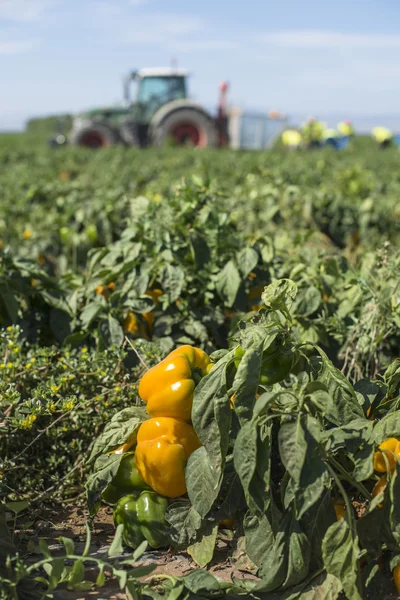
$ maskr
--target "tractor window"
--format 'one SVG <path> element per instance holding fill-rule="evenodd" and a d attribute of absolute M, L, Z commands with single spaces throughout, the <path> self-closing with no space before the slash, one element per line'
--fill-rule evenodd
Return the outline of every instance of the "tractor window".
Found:
<path fill-rule="evenodd" d="M 186 94 L 185 79 L 182 77 L 145 77 L 140 82 L 138 94 L 138 101 L 142 106 L 147 108 L 148 117 L 160 107 L 168 102 L 178 99 L 182 99 L 186 98 Z"/>

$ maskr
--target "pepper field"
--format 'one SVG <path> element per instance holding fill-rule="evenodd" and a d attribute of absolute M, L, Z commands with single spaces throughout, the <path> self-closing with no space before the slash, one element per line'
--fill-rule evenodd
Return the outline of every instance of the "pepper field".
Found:
<path fill-rule="evenodd" d="M 378 150 L 370 140 L 355 139 L 347 150 L 288 153 L 279 148 L 264 152 L 110 149 L 97 152 L 70 148 L 48 149 L 40 138 L 19 135 L 0 138 L 0 599 L 36 599 L 121 598 L 169 600 L 239 598 L 267 600 L 397 598 L 393 574 L 400 580 L 400 447 L 395 440 L 384 454 L 378 447 L 389 438 L 400 438 L 400 155 L 397 149 Z M 114 530 L 112 506 L 100 502 L 105 488 L 115 477 L 123 456 L 109 453 L 128 440 L 135 445 L 138 426 L 148 417 L 137 387 L 145 372 L 183 344 L 203 349 L 210 357 L 212 370 L 197 379 L 190 419 L 201 444 L 187 459 L 185 477 L 187 493 L 168 500 L 165 519 L 168 542 L 155 551 L 144 543 L 134 550 L 125 546 L 123 525 Z"/>

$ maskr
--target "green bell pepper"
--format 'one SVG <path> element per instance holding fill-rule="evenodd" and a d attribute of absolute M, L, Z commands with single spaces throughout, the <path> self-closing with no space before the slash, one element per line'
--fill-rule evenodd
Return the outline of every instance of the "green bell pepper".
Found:
<path fill-rule="evenodd" d="M 118 470 L 112 481 L 106 487 L 102 494 L 102 500 L 108 504 L 114 504 L 123 496 L 131 492 L 146 490 L 151 490 L 150 486 L 147 485 L 138 472 L 135 461 L 135 454 L 130 453 L 121 460 Z"/>
<path fill-rule="evenodd" d="M 136 549 L 145 539 L 152 548 L 157 548 L 168 545 L 169 541 L 167 533 L 167 523 L 165 519 L 165 513 L 168 506 L 168 499 L 159 495 L 155 492 L 146 490 L 138 494 L 128 494 L 120 499 L 114 509 L 114 522 L 116 526 L 122 523 L 124 526 L 123 535 L 123 539 L 126 545 Z"/>

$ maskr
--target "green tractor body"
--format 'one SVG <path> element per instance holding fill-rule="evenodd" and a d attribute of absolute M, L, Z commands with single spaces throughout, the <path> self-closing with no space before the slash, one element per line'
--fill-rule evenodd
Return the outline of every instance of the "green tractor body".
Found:
<path fill-rule="evenodd" d="M 141 69 L 130 74 L 124 81 L 124 103 L 121 107 L 98 108 L 83 112 L 74 118 L 72 129 L 69 135 L 69 142 L 74 145 L 79 145 L 94 148 L 100 148 L 120 143 L 130 146 L 146 147 L 152 145 L 158 146 L 170 142 L 174 145 L 187 145 L 201 147 L 218 145 L 218 125 L 204 108 L 187 97 L 187 71 L 172 69 Z M 132 82 L 136 84 L 135 101 L 131 101 L 130 93 Z"/>

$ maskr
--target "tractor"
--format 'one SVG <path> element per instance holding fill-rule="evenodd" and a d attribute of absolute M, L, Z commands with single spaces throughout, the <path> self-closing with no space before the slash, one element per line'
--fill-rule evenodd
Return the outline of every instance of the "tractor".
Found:
<path fill-rule="evenodd" d="M 74 118 L 71 132 L 68 137 L 68 142 L 73 145 L 85 146 L 91 148 L 102 148 L 119 143 L 124 145 L 137 147 L 160 146 L 169 142 L 173 145 L 179 145 L 197 147 L 214 147 L 222 144 L 226 141 L 227 119 L 224 114 L 225 98 L 227 84 L 220 85 L 221 97 L 216 120 L 201 106 L 188 98 L 187 85 L 188 72 L 180 69 L 166 68 L 147 68 L 134 71 L 124 79 L 124 103 L 121 107 L 99 108 L 81 113 Z M 131 102 L 131 88 L 134 83 L 136 88 L 135 101 Z"/>

